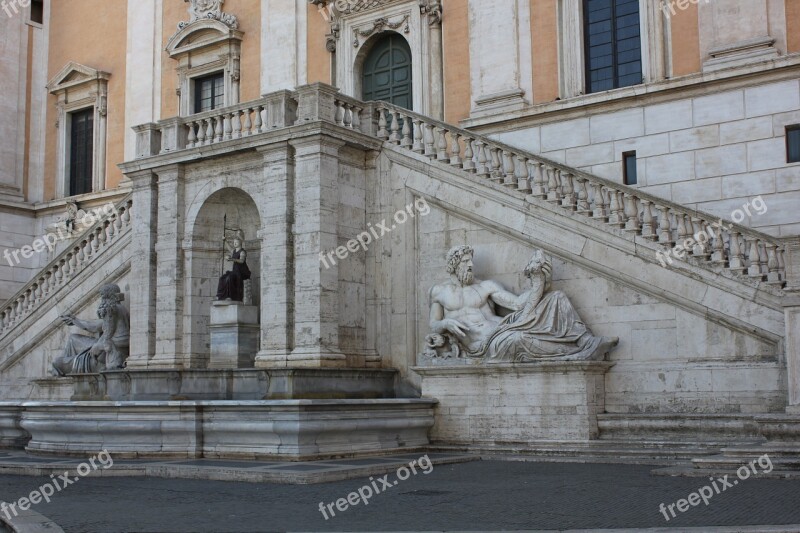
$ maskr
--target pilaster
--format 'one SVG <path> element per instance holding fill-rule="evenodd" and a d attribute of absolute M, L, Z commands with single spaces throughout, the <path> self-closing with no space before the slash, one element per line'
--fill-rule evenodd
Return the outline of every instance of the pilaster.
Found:
<path fill-rule="evenodd" d="M 800 408 L 800 238 L 794 238 L 785 242 L 785 269 L 787 278 L 786 295 L 784 302 L 785 326 L 785 341 L 788 383 L 788 400 L 789 410 L 797 412 Z"/>
<path fill-rule="evenodd" d="M 310 367 L 345 367 L 346 359 L 339 349 L 339 275 L 338 260 L 323 262 L 323 256 L 339 247 L 338 230 L 338 215 L 339 193 L 338 186 L 339 164 L 339 149 L 345 144 L 341 141 L 318 135 L 290 141 L 295 150 L 295 183 L 294 272 L 295 277 L 294 298 L 294 347 L 288 361 L 289 366 Z"/>
<path fill-rule="evenodd" d="M 130 324 L 131 332 L 128 368 L 146 368 L 150 357 L 155 353 L 155 341 L 156 307 L 155 303 L 156 289 L 156 231 L 158 215 L 158 206 L 156 176 L 152 171 L 144 171 L 140 173 L 128 175 L 132 183 L 132 246 L 130 297 Z"/>
<path fill-rule="evenodd" d="M 157 229 L 158 239 L 156 245 L 157 262 L 156 293 L 156 325 L 155 354 L 148 365 L 149 368 L 184 368 L 185 364 L 183 353 L 183 328 L 184 266 L 182 243 L 184 231 L 184 196 L 183 167 L 178 165 L 158 169 L 158 208 Z"/>

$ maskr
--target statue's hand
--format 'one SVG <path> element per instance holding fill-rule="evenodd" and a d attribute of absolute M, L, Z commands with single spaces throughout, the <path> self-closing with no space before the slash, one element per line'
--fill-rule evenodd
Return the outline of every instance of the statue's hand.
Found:
<path fill-rule="evenodd" d="M 449 332 L 459 337 L 466 337 L 466 332 L 470 332 L 470 328 L 461 322 L 454 319 L 445 319 L 442 323 L 443 328 Z"/>
<path fill-rule="evenodd" d="M 64 324 L 68 325 L 69 326 L 74 326 L 75 324 L 75 317 L 71 315 L 64 315 L 60 317 L 60 318 Z"/>

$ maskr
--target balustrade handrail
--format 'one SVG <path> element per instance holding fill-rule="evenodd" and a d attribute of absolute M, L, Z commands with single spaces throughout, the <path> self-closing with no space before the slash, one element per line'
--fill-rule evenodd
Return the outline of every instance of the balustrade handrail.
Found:
<path fill-rule="evenodd" d="M 526 200 L 547 202 L 637 235 L 674 252 L 676 243 L 689 243 L 688 255 L 729 269 L 732 273 L 780 287 L 786 283 L 786 273 L 784 240 L 695 209 L 691 209 L 633 188 L 510 146 L 504 143 L 385 102 L 372 102 L 378 119 L 377 137 L 411 151 L 526 193 Z M 699 242 L 701 233 L 706 233 L 706 240 Z"/>
<path fill-rule="evenodd" d="M 451 132 L 455 132 L 461 136 L 480 141 L 486 144 L 491 144 L 503 150 L 543 164 L 559 170 L 562 172 L 585 178 L 589 181 L 599 183 L 606 187 L 618 189 L 622 192 L 647 200 L 653 204 L 662 205 L 676 211 L 680 211 L 687 215 L 705 219 L 716 222 L 722 218 L 699 210 L 693 210 L 669 200 L 653 195 L 630 186 L 609 180 L 566 165 L 539 155 L 528 152 L 475 132 L 457 127 L 386 102 L 374 102 L 376 109 L 386 108 L 423 121 Z M 752 234 L 760 239 L 781 243 L 784 240 L 741 225 L 726 219 L 722 219 L 733 229 L 741 233 Z"/>
<path fill-rule="evenodd" d="M 129 193 L 115 205 L 114 212 L 105 216 L 72 240 L 72 244 L 59 254 L 43 268 L 25 285 L 5 303 L 0 306 L 0 337 L 4 336 L 17 324 L 31 312 L 34 304 L 40 304 L 76 274 L 95 259 L 101 250 L 100 239 L 103 243 L 103 248 L 116 242 L 118 236 L 128 230 L 131 225 L 130 212 L 133 194 Z M 28 295 L 34 296 L 39 292 L 39 302 L 34 298 L 29 301 Z M 78 254 L 85 254 L 79 264 Z"/>

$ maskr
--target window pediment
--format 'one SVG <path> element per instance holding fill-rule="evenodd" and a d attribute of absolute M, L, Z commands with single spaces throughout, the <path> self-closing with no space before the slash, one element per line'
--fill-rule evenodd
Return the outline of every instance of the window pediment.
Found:
<path fill-rule="evenodd" d="M 200 19 L 181 28 L 168 42 L 166 49 L 171 58 L 176 58 L 182 55 L 204 48 L 216 46 L 233 41 L 241 41 L 244 34 L 215 19 Z"/>
<path fill-rule="evenodd" d="M 102 81 L 107 82 L 110 78 L 110 74 L 106 72 L 100 71 L 75 62 L 69 62 L 47 85 L 48 91 L 52 94 L 56 94 L 81 85 L 87 83 Z"/>

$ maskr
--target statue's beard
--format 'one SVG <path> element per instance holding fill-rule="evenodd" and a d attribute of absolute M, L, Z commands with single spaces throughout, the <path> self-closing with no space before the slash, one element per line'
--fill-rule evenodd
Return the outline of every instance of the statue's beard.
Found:
<path fill-rule="evenodd" d="M 456 272 L 457 278 L 462 285 L 463 286 L 467 286 L 472 284 L 474 280 L 474 275 L 472 271 L 467 268 L 463 267 L 459 267 Z"/>

